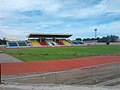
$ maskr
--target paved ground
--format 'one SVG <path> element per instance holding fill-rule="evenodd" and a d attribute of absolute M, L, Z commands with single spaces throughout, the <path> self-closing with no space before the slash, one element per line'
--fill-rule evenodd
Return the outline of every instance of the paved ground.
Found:
<path fill-rule="evenodd" d="M 15 58 L 7 54 L 0 52 L 0 63 L 7 63 L 11 62 L 9 63 L 14 62 L 22 62 L 22 61 Z"/>
<path fill-rule="evenodd" d="M 0 90 L 118 90 L 120 89 L 116 87 L 116 88 L 102 87 L 98 87 L 94 86 L 90 87 L 92 86 L 80 86 L 66 85 L 16 85 L 12 84 L 14 85 L 8 84 L 6 85 L 0 85 Z"/>

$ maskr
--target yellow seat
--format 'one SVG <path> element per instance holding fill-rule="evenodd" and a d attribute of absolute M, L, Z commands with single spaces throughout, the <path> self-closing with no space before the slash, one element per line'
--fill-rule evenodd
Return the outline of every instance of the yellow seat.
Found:
<path fill-rule="evenodd" d="M 34 40 L 30 40 L 30 41 L 32 44 L 32 46 L 40 46 L 40 43 L 39 42 Z"/>
<path fill-rule="evenodd" d="M 65 45 L 71 45 L 68 41 L 64 40 L 62 40 L 62 43 Z"/>

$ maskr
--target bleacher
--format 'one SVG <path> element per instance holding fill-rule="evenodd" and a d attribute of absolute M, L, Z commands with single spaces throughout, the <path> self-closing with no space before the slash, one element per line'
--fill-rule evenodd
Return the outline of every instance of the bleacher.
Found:
<path fill-rule="evenodd" d="M 47 42 L 49 46 L 53 46 L 50 41 L 45 41 Z"/>
<path fill-rule="evenodd" d="M 22 47 L 25 46 L 23 47 L 27 46 L 27 45 L 26 41 L 7 41 L 7 46 L 10 47 Z"/>
<path fill-rule="evenodd" d="M 71 41 L 73 45 L 77 45 L 79 44 L 75 41 Z"/>
<path fill-rule="evenodd" d="M 47 40 L 46 42 L 47 42 L 49 46 L 57 46 L 58 44 L 51 40 Z"/>
<path fill-rule="evenodd" d="M 66 40 L 62 40 L 61 42 L 65 45 L 71 45 L 71 43 L 70 43 Z"/>
<path fill-rule="evenodd" d="M 7 45 L 10 47 L 18 47 L 18 46 L 17 42 L 13 41 L 9 41 L 8 43 L 7 41 Z"/>
<path fill-rule="evenodd" d="M 70 41 L 74 44 L 72 45 L 80 45 L 85 44 L 83 42 L 79 41 Z"/>
<path fill-rule="evenodd" d="M 84 44 L 84 43 L 80 41 L 76 41 L 80 44 Z"/>
<path fill-rule="evenodd" d="M 40 44 L 44 46 L 48 45 L 46 41 L 41 41 Z"/>
<path fill-rule="evenodd" d="M 58 44 L 56 42 L 52 41 L 51 42 L 52 45 L 57 46 Z"/>
<path fill-rule="evenodd" d="M 64 45 L 64 43 L 60 41 L 56 41 L 57 44 L 60 45 Z"/>
<path fill-rule="evenodd" d="M 20 41 L 22 42 L 18 42 L 18 45 L 21 46 L 27 46 L 27 45 L 25 41 Z"/>
<path fill-rule="evenodd" d="M 8 48 L 9 47 L 18 47 L 18 45 L 17 41 L 19 41 L 19 39 L 15 37 L 5 37 L 6 43 Z"/>
<path fill-rule="evenodd" d="M 39 42 L 35 40 L 28 40 L 31 42 L 32 46 L 39 47 L 37 46 L 41 46 Z"/>

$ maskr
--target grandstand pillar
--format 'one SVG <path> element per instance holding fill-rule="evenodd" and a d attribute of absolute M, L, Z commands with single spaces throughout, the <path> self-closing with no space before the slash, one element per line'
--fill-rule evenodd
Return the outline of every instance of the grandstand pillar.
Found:
<path fill-rule="evenodd" d="M 40 37 L 40 41 L 41 43 L 41 39 Z"/>

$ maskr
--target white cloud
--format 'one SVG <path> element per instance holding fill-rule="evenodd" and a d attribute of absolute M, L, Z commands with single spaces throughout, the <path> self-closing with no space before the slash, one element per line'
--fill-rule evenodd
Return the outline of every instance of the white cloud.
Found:
<path fill-rule="evenodd" d="M 97 17 L 98 19 L 96 20 L 99 20 L 99 16 L 101 16 L 105 14 L 106 13 L 111 13 L 108 15 L 112 15 L 117 16 L 119 13 L 120 15 L 120 0 L 101 0 L 96 3 L 92 3 L 97 0 L 0 0 L 0 35 L 15 35 L 21 37 L 24 35 L 25 37 L 27 33 L 24 32 L 37 32 L 41 31 L 46 32 L 58 32 L 68 33 L 66 32 L 72 33 L 78 35 L 77 33 L 82 33 L 83 37 L 86 36 L 92 36 L 92 34 L 90 34 L 95 32 L 90 32 L 96 27 L 99 29 L 100 33 L 104 34 L 110 34 L 114 33 L 115 34 L 119 34 L 120 22 L 108 22 L 108 24 L 103 24 L 103 23 L 99 26 L 85 25 L 86 24 L 81 22 L 80 25 L 78 23 L 80 22 L 70 21 L 68 19 L 67 24 L 65 21 L 63 17 L 65 17 L 65 19 L 71 18 L 74 19 L 88 19 L 92 17 Z M 20 12 L 34 11 L 37 10 L 38 10 L 42 12 L 43 14 L 43 16 L 32 16 L 30 17 L 26 15 L 24 15 Z M 86 34 L 89 33 L 89 35 Z M 88 24 L 91 22 L 87 23 Z"/>
<path fill-rule="evenodd" d="M 107 10 L 105 11 L 114 12 L 119 12 L 120 14 L 120 0 L 109 0 L 107 3 Z"/>
<path fill-rule="evenodd" d="M 112 33 L 115 32 L 117 33 L 118 32 L 120 36 L 120 29 L 119 31 L 120 27 L 120 21 L 118 22 L 114 22 L 100 26 L 100 27 L 104 27 L 102 28 L 108 30 L 106 31 L 110 33 L 111 31 Z"/>
<path fill-rule="evenodd" d="M 120 36 L 120 21 L 115 21 L 117 22 L 113 22 L 106 24 L 99 25 L 93 26 L 92 27 L 93 31 L 95 27 L 96 28 L 98 29 L 98 35 L 102 36 L 111 35 L 115 35 Z"/>
<path fill-rule="evenodd" d="M 57 15 L 62 17 L 66 17 L 81 18 L 90 18 L 91 16 L 95 16 L 100 15 L 111 12 L 120 13 L 120 8 L 119 10 L 120 6 L 120 0 L 103 0 L 97 4 L 87 7 L 87 6 L 83 8 L 77 8 L 75 9 L 71 7 L 71 9 L 62 9 L 64 10 L 57 14 Z M 67 6 L 63 7 L 66 8 L 67 8 Z M 71 4 L 72 6 L 72 3 Z"/>
<path fill-rule="evenodd" d="M 106 7 L 105 5 L 107 2 L 107 0 L 104 0 L 102 1 L 98 4 L 96 4 L 92 6 L 87 7 L 87 6 L 83 8 L 75 8 L 75 9 L 72 7 L 69 9 L 63 9 L 63 11 L 62 11 L 56 15 L 63 17 L 69 17 L 80 18 L 84 18 L 88 17 L 92 15 L 96 15 L 100 13 L 103 13 Z M 66 6 L 64 6 L 64 8 L 69 8 Z M 75 4 L 74 7 L 76 7 Z M 72 5 L 72 3 L 70 4 Z"/>
<path fill-rule="evenodd" d="M 100 2 L 91 6 L 89 4 L 91 1 L 86 2 L 88 1 L 78 0 L 65 0 L 64 2 L 60 2 L 60 0 L 0 0 L 1 5 L 0 6 L 0 11 L 2 15 L 3 13 L 3 17 L 6 14 L 11 14 L 11 11 L 13 13 L 18 10 L 19 11 L 25 11 L 36 10 L 40 10 L 47 14 L 51 14 L 56 15 L 62 17 L 69 17 L 67 16 L 78 18 L 84 18 L 88 17 L 92 15 L 103 14 L 101 13 L 112 12 L 120 12 L 120 0 L 103 0 Z M 85 4 L 86 3 L 88 4 Z"/>
<path fill-rule="evenodd" d="M 67 33 L 67 31 L 73 33 L 74 33 L 73 36 L 73 38 L 79 37 L 84 38 L 90 38 L 88 37 L 94 38 L 94 29 L 97 28 L 97 36 L 100 37 L 106 36 L 109 35 L 116 35 L 120 37 L 120 21 L 116 21 L 118 22 L 113 22 L 106 24 L 92 26 L 80 28 L 81 29 L 77 29 L 71 30 L 73 29 L 69 30 L 65 30 Z"/>
<path fill-rule="evenodd" d="M 49 12 L 53 12 L 58 10 L 61 6 L 60 2 L 59 2 L 56 0 L 0 0 L 1 5 L 0 6 L 1 11 L 2 10 L 13 11 L 17 10 L 22 11 L 37 10 L 41 10 Z"/>

